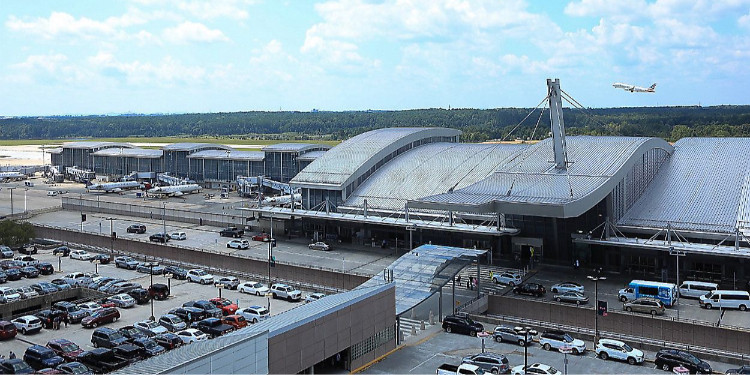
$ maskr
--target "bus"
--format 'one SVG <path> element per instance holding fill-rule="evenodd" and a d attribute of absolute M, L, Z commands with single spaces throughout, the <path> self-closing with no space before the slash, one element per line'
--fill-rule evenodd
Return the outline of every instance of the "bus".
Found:
<path fill-rule="evenodd" d="M 631 300 L 642 297 L 650 297 L 662 301 L 665 306 L 669 307 L 673 306 L 679 298 L 679 293 L 676 284 L 641 280 L 634 280 L 629 283 L 627 288 L 624 288 L 619 291 L 618 296 L 621 302 L 625 302 Z"/>

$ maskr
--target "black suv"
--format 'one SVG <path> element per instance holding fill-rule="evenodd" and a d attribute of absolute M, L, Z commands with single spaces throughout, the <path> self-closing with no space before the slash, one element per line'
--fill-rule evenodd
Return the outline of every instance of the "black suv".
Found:
<path fill-rule="evenodd" d="M 710 374 L 712 371 L 710 364 L 687 352 L 673 349 L 663 349 L 656 353 L 655 361 L 656 367 L 660 368 L 665 371 L 670 371 L 675 367 L 681 366 L 687 368 L 691 374 L 695 373 L 704 374 Z"/>
<path fill-rule="evenodd" d="M 218 308 L 212 303 L 208 301 L 204 300 L 196 300 L 192 301 L 184 302 L 183 307 L 193 307 L 198 308 L 202 310 L 210 317 L 221 318 L 223 314 L 222 310 Z"/>
<path fill-rule="evenodd" d="M 45 368 L 53 368 L 64 362 L 64 359 L 56 354 L 52 349 L 39 345 L 33 345 L 26 349 L 23 360 L 33 368 L 37 370 Z"/>
<path fill-rule="evenodd" d="M 127 233 L 133 233 L 142 234 L 146 232 L 146 228 L 145 225 L 141 224 L 132 224 L 134 225 L 130 225 L 127 229 Z"/>
<path fill-rule="evenodd" d="M 175 266 L 166 266 L 164 269 L 164 274 L 171 274 L 173 279 L 183 280 L 187 279 L 187 270 L 183 268 Z"/>
<path fill-rule="evenodd" d="M 467 317 L 454 315 L 451 315 L 444 318 L 442 325 L 442 327 L 445 331 L 449 333 L 453 332 L 458 333 L 468 334 L 471 336 L 476 336 L 478 332 L 484 331 L 483 325 L 474 321 Z"/>
<path fill-rule="evenodd" d="M 42 275 L 50 275 L 54 273 L 54 268 L 52 264 L 48 262 L 41 262 L 34 265 L 38 270 L 41 276 Z"/>
<path fill-rule="evenodd" d="M 111 328 L 106 327 L 96 328 L 92 334 L 92 338 L 91 339 L 92 345 L 96 348 L 102 347 L 107 348 L 112 348 L 129 342 L 129 339 L 120 332 Z"/>
<path fill-rule="evenodd" d="M 170 236 L 168 234 L 164 233 L 156 233 L 149 236 L 149 240 L 152 242 L 158 242 L 165 243 L 169 241 L 170 240 Z"/>
<path fill-rule="evenodd" d="M 151 285 L 148 289 L 148 293 L 149 297 L 158 300 L 164 300 L 168 298 L 170 294 L 170 290 L 168 286 L 164 284 L 158 283 Z"/>
<path fill-rule="evenodd" d="M 53 304 L 52 309 L 62 311 L 67 314 L 70 322 L 73 323 L 80 323 L 82 319 L 90 315 L 89 311 L 82 309 L 75 304 L 67 301 L 59 301 Z"/>
<path fill-rule="evenodd" d="M 145 289 L 141 288 L 137 288 L 129 291 L 126 293 L 129 295 L 134 299 L 135 299 L 137 304 L 144 304 L 149 302 L 151 298 L 148 291 Z"/>
<path fill-rule="evenodd" d="M 547 293 L 545 287 L 540 284 L 536 283 L 523 283 L 513 288 L 513 294 L 521 294 L 532 295 L 538 297 L 540 297 Z"/>
<path fill-rule="evenodd" d="M 220 232 L 220 236 L 223 237 L 231 237 L 238 238 L 243 237 L 245 231 L 236 227 L 228 227 L 226 228 L 221 230 Z"/>
<path fill-rule="evenodd" d="M 62 246 L 55 248 L 52 253 L 54 254 L 52 255 L 57 255 L 59 254 L 64 257 L 69 255 L 70 253 L 70 248 L 67 246 Z"/>

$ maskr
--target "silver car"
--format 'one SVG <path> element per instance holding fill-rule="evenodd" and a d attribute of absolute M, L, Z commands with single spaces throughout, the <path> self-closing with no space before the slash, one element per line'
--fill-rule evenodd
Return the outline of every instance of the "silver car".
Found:
<path fill-rule="evenodd" d="M 568 281 L 552 285 L 550 289 L 552 293 L 557 293 L 561 294 L 570 291 L 584 293 L 584 287 L 580 284 L 575 282 Z"/>
<path fill-rule="evenodd" d="M 574 303 L 577 305 L 584 304 L 588 304 L 589 300 L 583 293 L 579 292 L 571 291 L 563 293 L 554 295 L 554 300 L 558 302 L 563 302 Z"/>
<path fill-rule="evenodd" d="M 629 312 L 634 312 L 647 313 L 653 315 L 661 315 L 665 313 L 665 308 L 663 304 L 660 300 L 646 297 L 642 297 L 623 304 L 624 309 Z"/>

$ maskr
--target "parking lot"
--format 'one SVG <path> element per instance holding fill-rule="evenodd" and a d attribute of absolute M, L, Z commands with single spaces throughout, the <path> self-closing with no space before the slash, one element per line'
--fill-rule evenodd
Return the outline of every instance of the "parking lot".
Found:
<path fill-rule="evenodd" d="M 58 271 L 58 257 L 51 254 L 51 250 L 40 250 L 38 254 L 33 256 L 38 260 L 52 263 L 57 271 L 52 275 L 7 282 L 1 286 L 19 287 L 33 284 L 42 281 L 49 281 L 56 278 L 60 278 L 68 273 L 77 271 L 94 273 L 97 268 L 99 275 L 118 278 L 139 283 L 147 289 L 150 284 L 151 276 L 131 270 L 116 268 L 114 264 L 100 265 L 86 261 L 77 260 L 66 257 L 61 258 L 62 272 Z M 57 338 L 66 338 L 76 343 L 86 351 L 93 348 L 90 341 L 93 330 L 84 328 L 79 324 L 71 324 L 67 328 L 63 327 L 58 330 L 42 329 L 40 333 L 26 335 L 18 334 L 15 339 L 2 342 L 0 354 L 7 356 L 11 350 L 20 357 L 28 346 L 35 344 L 44 345 L 50 340 Z M 153 275 L 153 283 L 171 284 L 171 296 L 165 301 L 154 301 L 154 316 L 157 318 L 172 308 L 181 306 L 185 302 L 192 300 L 213 298 L 218 296 L 220 290 L 212 285 L 200 285 L 182 280 L 169 279 L 161 275 Z M 269 302 L 272 316 L 295 307 L 304 302 L 289 302 L 281 300 L 273 300 L 267 297 L 250 295 L 233 290 L 223 289 L 221 293 L 222 297 L 226 297 L 237 303 L 240 308 L 248 307 L 253 305 L 268 306 Z M 139 321 L 148 319 L 151 315 L 151 303 L 120 309 L 121 317 L 117 322 L 105 325 L 116 329 Z M 303 291 L 303 298 L 310 293 L 315 291 Z M 265 283 L 265 280 L 257 280 Z"/>

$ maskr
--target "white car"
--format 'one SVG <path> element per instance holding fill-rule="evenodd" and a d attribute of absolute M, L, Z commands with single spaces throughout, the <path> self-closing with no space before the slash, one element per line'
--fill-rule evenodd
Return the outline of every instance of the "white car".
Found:
<path fill-rule="evenodd" d="M 15 290 L 20 294 L 22 299 L 26 299 L 35 297 L 39 297 L 39 293 L 35 290 L 33 289 L 29 286 L 23 286 L 25 287 L 20 287 Z"/>
<path fill-rule="evenodd" d="M 184 232 L 174 232 L 170 234 L 169 233 L 170 239 L 175 240 L 186 240 L 186 233 Z"/>
<path fill-rule="evenodd" d="M 248 240 L 233 239 L 226 244 L 227 248 L 243 249 L 247 249 L 251 246 Z"/>
<path fill-rule="evenodd" d="M 311 293 L 313 294 L 309 294 L 305 299 L 305 303 L 316 301 L 326 296 L 324 293 Z"/>
<path fill-rule="evenodd" d="M 118 294 L 111 297 L 107 298 L 107 301 L 113 302 L 117 307 L 123 308 L 127 308 L 135 306 L 136 302 L 130 295 L 124 293 Z"/>
<path fill-rule="evenodd" d="M 101 305 L 95 302 L 86 302 L 84 303 L 78 304 L 78 307 L 89 312 L 91 314 L 92 314 L 102 308 Z"/>
<path fill-rule="evenodd" d="M 169 332 L 167 328 L 154 321 L 149 320 L 145 320 L 134 323 L 134 327 L 150 336 Z"/>
<path fill-rule="evenodd" d="M 301 301 L 301 291 L 295 289 L 291 286 L 284 284 L 278 283 L 271 286 L 271 292 L 275 300 L 277 298 L 286 299 L 289 301 Z"/>
<path fill-rule="evenodd" d="M 247 321 L 253 324 L 266 319 L 270 316 L 270 312 L 266 307 L 258 306 L 250 306 L 250 307 L 238 310 L 236 314 L 243 316 Z"/>
<path fill-rule="evenodd" d="M 561 294 L 569 291 L 574 292 L 584 293 L 584 287 L 580 284 L 573 282 L 564 282 L 552 285 L 550 289 L 552 293 Z"/>
<path fill-rule="evenodd" d="M 84 250 L 72 250 L 69 255 L 70 259 L 87 260 L 91 260 L 94 256 L 95 255 L 89 253 Z"/>
<path fill-rule="evenodd" d="M 625 361 L 632 365 L 644 363 L 644 353 L 640 350 L 631 347 L 622 341 L 609 339 L 600 339 L 595 348 L 596 355 L 603 360 L 614 359 Z"/>
<path fill-rule="evenodd" d="M 521 276 L 517 274 L 508 272 L 503 272 L 501 273 L 493 274 L 492 279 L 495 283 L 506 284 L 512 286 L 520 285 L 522 282 Z"/>
<path fill-rule="evenodd" d="M 65 282 L 74 287 L 81 286 L 86 286 L 92 283 L 93 279 L 91 275 L 86 273 L 80 272 L 74 272 L 66 275 L 62 278 Z"/>
<path fill-rule="evenodd" d="M 203 341 L 208 340 L 208 336 L 200 330 L 192 328 L 189 328 L 176 333 L 180 338 L 184 344 L 188 344 L 197 341 Z"/>
<path fill-rule="evenodd" d="M 0 287 L 0 295 L 3 295 L 8 303 L 17 301 L 21 300 L 21 296 L 15 288 L 5 287 Z"/>
<path fill-rule="evenodd" d="M 42 327 L 42 322 L 38 317 L 31 315 L 25 315 L 10 321 L 16 326 L 17 330 L 23 334 L 27 334 L 41 331 Z"/>
<path fill-rule="evenodd" d="M 253 294 L 257 296 L 265 295 L 269 292 L 269 288 L 263 284 L 259 282 L 249 281 L 239 285 L 238 290 L 243 293 Z"/>
<path fill-rule="evenodd" d="M 562 375 L 562 372 L 548 365 L 537 363 L 529 365 L 527 370 L 529 374 L 535 374 L 558 375 Z M 524 371 L 524 365 L 518 365 L 511 370 L 512 375 L 525 375 L 527 371 Z"/>
<path fill-rule="evenodd" d="M 192 269 L 187 272 L 187 280 L 190 282 L 195 282 L 201 284 L 212 284 L 214 281 L 214 276 L 208 273 L 202 269 Z"/>

